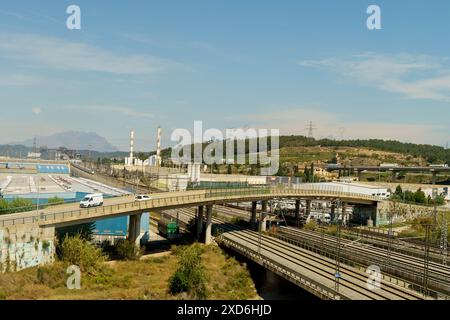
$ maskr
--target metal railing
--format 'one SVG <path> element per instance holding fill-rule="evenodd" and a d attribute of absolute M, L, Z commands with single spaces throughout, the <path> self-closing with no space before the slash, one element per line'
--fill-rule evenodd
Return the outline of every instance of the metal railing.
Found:
<path fill-rule="evenodd" d="M 340 261 L 349 266 L 361 268 L 364 273 L 367 267 L 374 264 L 382 267 L 384 272 L 380 274 L 384 280 L 406 288 L 416 287 L 421 288 L 422 275 L 421 270 L 414 269 L 395 260 L 391 260 L 387 265 L 385 258 L 381 256 L 379 257 L 375 254 L 368 254 L 367 252 L 355 250 L 355 247 L 350 248 L 344 245 L 341 248 Z M 298 237 L 290 234 L 277 233 L 274 237 L 293 245 L 299 247 L 334 260 L 338 259 L 333 245 L 323 245 L 318 238 L 315 240 Z M 448 290 L 441 291 L 439 288 L 443 289 L 448 288 L 449 278 L 442 274 L 442 279 L 434 278 L 430 280 L 435 290 L 428 290 L 436 296 L 441 295 L 448 299 Z M 329 242 L 329 237 L 326 241 Z M 434 275 L 438 275 L 436 272 Z"/>
<path fill-rule="evenodd" d="M 73 220 L 94 218 L 137 211 L 148 210 L 159 208 L 208 203 L 234 201 L 238 200 L 243 201 L 250 201 L 278 197 L 324 197 L 345 199 L 356 202 L 363 200 L 375 202 L 382 199 L 364 194 L 344 192 L 333 187 L 323 186 L 306 185 L 299 188 L 289 188 L 285 187 L 281 188 L 261 187 L 237 189 L 219 189 L 198 191 L 185 191 L 186 195 L 173 195 L 170 193 L 161 194 L 161 197 L 141 202 L 128 202 L 85 209 L 70 210 L 58 212 L 48 213 L 41 211 L 37 214 L 33 216 L 23 217 L 17 216 L 10 219 L 0 216 L 0 227 L 18 224 L 33 223 L 38 222 L 42 224 L 60 223 Z M 30 212 L 21 214 L 30 214 Z"/>
<path fill-rule="evenodd" d="M 236 250 L 245 256 L 258 263 L 277 274 L 288 280 L 297 284 L 308 291 L 323 299 L 339 300 L 342 299 L 350 299 L 319 282 L 306 277 L 299 272 L 292 269 L 261 254 L 256 251 L 226 237 L 222 234 L 220 234 L 216 237 L 216 241 Z"/>

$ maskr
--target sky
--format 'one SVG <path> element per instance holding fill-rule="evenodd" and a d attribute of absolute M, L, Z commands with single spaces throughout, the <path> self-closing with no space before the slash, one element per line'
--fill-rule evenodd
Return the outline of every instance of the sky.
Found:
<path fill-rule="evenodd" d="M 156 129 L 159 124 L 163 132 L 163 147 L 176 144 L 170 141 L 171 133 L 179 127 L 193 131 L 194 121 L 203 121 L 203 128 L 256 128 L 279 129 L 282 134 L 308 134 L 307 125 L 312 120 L 315 138 L 351 139 L 356 138 L 380 138 L 445 146 L 450 137 L 450 2 L 446 0 L 422 1 L 371 1 L 357 0 L 337 1 L 211 0 L 157 1 L 141 0 L 119 1 L 93 0 L 44 0 L 40 1 L 1 0 L 0 8 L 0 144 L 20 141 L 34 137 L 72 130 L 98 133 L 121 150 L 128 150 L 130 129 L 135 131 L 137 150 L 152 151 L 156 143 Z M 381 30 L 369 30 L 366 26 L 368 5 L 378 5 L 381 11 Z M 65 24 L 69 16 L 66 12 L 68 5 L 77 5 L 81 10 L 81 30 L 69 30 Z"/>

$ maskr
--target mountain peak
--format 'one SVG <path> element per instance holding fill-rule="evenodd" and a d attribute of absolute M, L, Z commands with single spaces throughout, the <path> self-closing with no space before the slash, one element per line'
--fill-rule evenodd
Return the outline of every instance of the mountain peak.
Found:
<path fill-rule="evenodd" d="M 36 136 L 36 142 L 38 147 L 45 146 L 53 148 L 65 147 L 69 149 L 82 150 L 89 150 L 101 152 L 115 152 L 119 149 L 111 144 L 103 137 L 94 132 L 68 131 L 57 133 L 47 136 Z M 32 147 L 34 143 L 34 139 L 29 139 L 18 143 L 30 147 Z"/>

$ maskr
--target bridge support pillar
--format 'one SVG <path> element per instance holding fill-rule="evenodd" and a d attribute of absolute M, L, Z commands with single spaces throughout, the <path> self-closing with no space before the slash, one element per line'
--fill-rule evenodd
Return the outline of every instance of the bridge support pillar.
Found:
<path fill-rule="evenodd" d="M 342 222 L 343 224 L 347 224 L 348 220 L 347 211 L 347 204 L 346 202 L 342 202 Z"/>
<path fill-rule="evenodd" d="M 311 200 L 306 200 L 306 217 L 308 218 L 311 212 Z"/>
<path fill-rule="evenodd" d="M 129 241 L 134 242 L 138 247 L 139 245 L 139 240 L 141 225 L 140 227 L 141 222 L 141 218 L 142 214 L 129 215 L 128 239 Z"/>
<path fill-rule="evenodd" d="M 357 173 L 358 181 L 361 181 L 362 177 L 362 171 L 361 170 L 357 170 Z"/>
<path fill-rule="evenodd" d="M 300 212 L 300 200 L 296 200 L 295 203 L 295 223 L 297 227 L 299 226 Z"/>
<path fill-rule="evenodd" d="M 203 216 L 204 206 L 199 206 L 197 210 L 197 238 L 200 242 L 201 234 L 202 236 L 203 226 Z"/>
<path fill-rule="evenodd" d="M 205 244 L 207 245 L 211 244 L 212 237 L 211 233 L 212 225 L 212 205 L 207 205 L 206 208 L 206 221 L 205 240 Z"/>
<path fill-rule="evenodd" d="M 432 184 L 435 185 L 436 184 L 436 180 L 437 174 L 434 170 L 432 173 Z"/>
<path fill-rule="evenodd" d="M 331 210 L 330 214 L 331 218 L 331 221 L 334 221 L 335 220 L 335 216 L 336 204 L 333 202 L 331 205 Z"/>
<path fill-rule="evenodd" d="M 267 212 L 268 207 L 268 203 L 267 200 L 263 200 L 262 203 L 262 210 L 263 212 Z"/>
<path fill-rule="evenodd" d="M 267 200 L 263 200 L 265 201 L 262 201 L 262 209 L 261 214 L 260 229 L 263 233 L 264 232 L 266 231 L 267 213 L 268 209 Z"/>
<path fill-rule="evenodd" d="M 392 175 L 391 178 L 392 182 L 395 182 L 397 177 L 397 172 L 396 171 L 392 171 Z"/>
<path fill-rule="evenodd" d="M 256 222 L 257 218 L 257 202 L 255 201 L 252 202 L 251 213 L 251 217 L 250 221 L 251 227 L 253 230 L 255 227 Z"/>

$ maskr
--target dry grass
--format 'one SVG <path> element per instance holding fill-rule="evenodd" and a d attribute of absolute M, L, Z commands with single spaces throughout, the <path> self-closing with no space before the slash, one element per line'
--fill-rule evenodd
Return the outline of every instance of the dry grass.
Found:
<path fill-rule="evenodd" d="M 137 261 L 116 261 L 112 263 L 107 263 L 99 274 L 83 277 L 81 281 L 81 290 L 70 290 L 65 287 L 66 277 L 64 264 L 58 262 L 52 265 L 39 268 L 31 268 L 15 273 L 0 274 L 0 299 L 23 300 L 37 300 L 41 299 L 62 300 L 119 300 L 123 299 L 128 300 L 148 299 L 155 300 L 178 299 L 186 299 L 184 295 L 172 296 L 168 290 L 168 280 L 177 267 L 177 258 L 174 254 Z M 207 246 L 202 257 L 202 262 L 206 268 L 208 299 L 251 299 L 256 297 L 255 288 L 246 268 L 231 257 L 226 256 L 220 248 L 212 246 Z"/>

